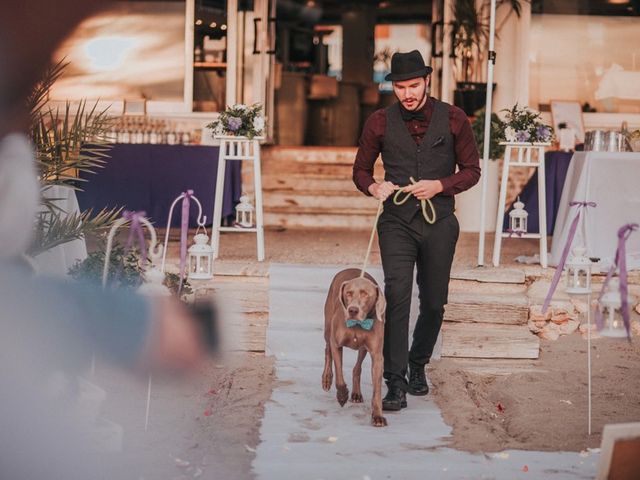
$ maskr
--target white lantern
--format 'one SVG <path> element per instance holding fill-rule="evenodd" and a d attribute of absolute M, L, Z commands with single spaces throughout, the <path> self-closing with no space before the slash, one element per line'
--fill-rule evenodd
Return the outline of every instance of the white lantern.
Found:
<path fill-rule="evenodd" d="M 573 249 L 572 254 L 568 259 L 566 263 L 566 292 L 570 294 L 588 294 L 591 290 L 591 260 L 585 256 L 587 249 L 583 246 L 578 246 Z"/>
<path fill-rule="evenodd" d="M 511 232 L 516 233 L 527 233 L 527 222 L 528 212 L 524 208 L 524 203 L 520 201 L 518 196 L 518 200 L 514 204 L 514 209 L 509 212 L 510 220 L 510 228 Z"/>
<path fill-rule="evenodd" d="M 612 278 L 609 283 L 609 288 L 603 295 L 599 302 L 598 307 L 604 323 L 603 329 L 599 333 L 603 336 L 617 338 L 627 338 L 627 333 L 624 324 L 621 306 L 621 295 L 619 287 L 619 280 L 616 278 Z"/>
<path fill-rule="evenodd" d="M 254 212 L 254 208 L 249 201 L 249 197 L 243 195 L 240 198 L 240 203 L 235 207 L 236 211 L 236 225 L 245 228 L 250 228 L 254 226 L 253 217 Z"/>
<path fill-rule="evenodd" d="M 213 249 L 209 244 L 209 237 L 204 233 L 197 233 L 194 237 L 194 244 L 188 250 L 189 261 L 188 274 L 188 278 L 193 279 L 204 280 L 213 278 Z"/>

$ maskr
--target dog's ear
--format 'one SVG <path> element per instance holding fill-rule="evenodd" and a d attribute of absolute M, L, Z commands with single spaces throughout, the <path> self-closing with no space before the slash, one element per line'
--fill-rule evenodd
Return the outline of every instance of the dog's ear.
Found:
<path fill-rule="evenodd" d="M 342 307 L 346 315 L 347 310 L 347 306 L 345 302 L 344 295 L 344 289 L 347 283 L 349 283 L 349 280 L 342 282 L 338 292 L 340 304 Z"/>
<path fill-rule="evenodd" d="M 378 320 L 384 323 L 385 322 L 386 302 L 382 289 L 378 286 L 376 286 L 377 290 L 377 297 L 375 307 L 376 312 L 376 316 Z"/>

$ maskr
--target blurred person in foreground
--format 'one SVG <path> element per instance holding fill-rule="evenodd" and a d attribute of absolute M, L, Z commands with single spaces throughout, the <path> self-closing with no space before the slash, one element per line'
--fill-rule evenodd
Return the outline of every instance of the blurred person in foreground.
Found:
<path fill-rule="evenodd" d="M 63 398 L 49 397 L 48 383 L 55 372 L 75 374 L 87 369 L 93 351 L 136 371 L 161 371 L 182 372 L 192 370 L 204 358 L 205 348 L 199 324 L 178 301 L 171 299 L 148 300 L 131 292 L 105 292 L 98 288 L 50 279 L 34 277 L 21 259 L 31 239 L 38 204 L 39 186 L 34 165 L 35 154 L 26 134 L 30 116 L 26 109 L 27 97 L 50 63 L 53 52 L 80 21 L 109 2 L 61 0 L 54 2 L 32 0 L 23 2 L 0 2 L 0 363 L 0 479 L 73 479 L 104 478 L 103 466 L 108 467 L 103 456 L 82 440 L 81 427 L 73 421 L 73 406 Z"/>

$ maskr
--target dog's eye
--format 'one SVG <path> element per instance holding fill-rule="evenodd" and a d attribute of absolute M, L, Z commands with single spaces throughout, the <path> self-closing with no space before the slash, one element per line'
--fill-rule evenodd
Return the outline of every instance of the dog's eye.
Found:
<path fill-rule="evenodd" d="M 369 293 L 365 290 L 361 290 L 360 292 L 360 296 L 365 298 L 369 296 Z"/>

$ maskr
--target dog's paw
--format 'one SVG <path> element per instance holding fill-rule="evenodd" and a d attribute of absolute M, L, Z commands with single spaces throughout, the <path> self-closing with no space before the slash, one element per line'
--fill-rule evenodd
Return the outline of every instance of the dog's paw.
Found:
<path fill-rule="evenodd" d="M 387 426 L 387 422 L 385 417 L 382 416 L 372 415 L 371 420 L 372 425 L 376 427 L 383 427 Z"/>
<path fill-rule="evenodd" d="M 323 375 L 322 378 L 322 387 L 324 391 L 329 391 L 331 388 L 333 380 L 333 378 L 332 374 L 328 374 L 330 375 Z"/>
<path fill-rule="evenodd" d="M 363 397 L 361 393 L 359 393 L 353 392 L 351 395 L 351 402 L 354 403 L 363 403 Z"/>
<path fill-rule="evenodd" d="M 338 402 L 342 407 L 346 403 L 349 397 L 349 393 L 348 389 L 345 384 L 345 386 L 337 386 L 337 390 L 336 397 Z"/>

